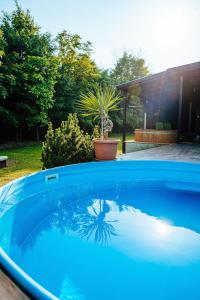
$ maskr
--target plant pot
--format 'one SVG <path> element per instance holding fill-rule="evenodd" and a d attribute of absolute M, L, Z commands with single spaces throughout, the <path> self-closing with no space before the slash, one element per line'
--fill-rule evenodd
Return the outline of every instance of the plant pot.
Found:
<path fill-rule="evenodd" d="M 119 143 L 119 140 L 115 139 L 93 139 L 94 146 L 95 150 L 95 154 L 96 160 L 112 160 L 116 159 L 118 143 Z"/>

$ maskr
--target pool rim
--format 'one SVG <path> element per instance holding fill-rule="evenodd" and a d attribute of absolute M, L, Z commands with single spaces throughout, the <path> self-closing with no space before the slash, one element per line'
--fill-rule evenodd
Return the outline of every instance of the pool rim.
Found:
<path fill-rule="evenodd" d="M 193 170 L 200 172 L 200 164 L 196 162 L 185 162 L 169 160 L 168 161 L 164 160 L 118 160 L 116 161 L 92 162 L 86 163 L 82 163 L 57 167 L 39 171 L 16 179 L 6 184 L 0 188 L 0 197 L 3 190 L 10 187 L 19 182 L 24 180 L 33 178 L 39 174 L 49 175 L 56 172 L 56 171 L 63 170 L 69 171 L 69 176 L 72 168 L 76 169 L 73 171 L 84 170 L 86 171 L 85 167 L 92 167 L 88 169 L 91 171 L 100 170 L 101 168 L 95 170 L 95 166 L 104 166 L 107 170 L 108 166 L 117 165 L 136 165 L 143 166 L 147 164 L 150 167 L 154 166 L 155 170 L 161 169 L 161 171 L 164 164 L 165 169 L 170 166 L 173 166 L 173 170 L 180 170 L 180 166 L 191 166 L 189 171 Z M 0 246 L 0 267 L 5 270 L 8 276 L 26 293 L 34 299 L 47 300 L 59 300 L 59 298 L 54 295 L 41 285 L 18 266 Z M 0 199 L 0 203 L 7 198 L 5 194 L 4 200 Z M 178 168 L 175 167 L 178 166 Z"/>

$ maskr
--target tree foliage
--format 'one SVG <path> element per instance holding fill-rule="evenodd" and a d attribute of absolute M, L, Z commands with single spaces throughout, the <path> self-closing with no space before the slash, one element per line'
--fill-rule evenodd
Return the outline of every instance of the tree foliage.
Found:
<path fill-rule="evenodd" d="M 90 42 L 83 42 L 80 36 L 75 34 L 75 35 L 70 34 L 66 31 L 61 32 L 63 33 L 58 34 L 57 39 L 58 46 L 59 74 L 59 78 L 56 84 L 55 104 L 52 110 L 51 115 L 53 121 L 58 123 L 61 121 L 66 119 L 67 113 L 75 111 L 75 103 L 80 97 L 81 93 L 85 92 L 94 88 L 95 85 L 98 81 L 101 75 L 95 63 L 91 59 L 92 48 Z"/>
<path fill-rule="evenodd" d="M 41 33 L 40 27 L 35 23 L 29 11 L 23 10 L 16 1 L 16 9 L 10 14 L 2 13 L 0 28 L 0 125 L 1 131 L 0 142 L 3 135 L 8 139 L 21 139 L 26 138 L 29 131 L 29 137 L 33 138 L 38 137 L 39 129 L 46 128 L 50 119 L 54 126 L 58 126 L 63 120 L 66 120 L 69 113 L 77 112 L 76 102 L 80 100 L 81 95 L 90 93 L 94 94 L 98 85 L 104 88 L 113 87 L 122 82 L 135 79 L 148 74 L 148 69 L 143 59 L 125 51 L 122 56 L 117 61 L 113 69 L 109 70 L 100 70 L 92 59 L 92 44 L 88 41 L 84 42 L 80 36 L 76 34 L 71 34 L 65 30 L 57 35 L 56 39 L 53 39 L 49 33 Z M 122 121 L 122 116 L 120 111 L 111 113 L 116 129 L 120 130 Z M 91 117 L 85 118 L 79 116 L 81 128 L 91 128 L 93 124 Z M 135 95 L 132 100 L 135 104 L 139 98 Z M 132 120 L 129 120 L 131 125 L 137 117 Z"/>
<path fill-rule="evenodd" d="M 0 28 L 3 38 L 3 47 L 4 55 L 1 55 L 0 83 L 2 87 L 0 97 L 0 118 L 1 126 L 6 127 L 7 124 L 21 132 L 23 128 L 30 128 L 47 124 L 48 120 L 48 111 L 53 105 L 54 86 L 56 81 L 57 71 L 57 60 L 53 55 L 53 46 L 49 34 L 41 34 L 39 28 L 34 22 L 29 12 L 22 10 L 20 6 L 16 2 L 16 10 L 11 14 L 3 14 L 2 22 Z M 0 45 L 2 45 L 1 40 Z"/>
<path fill-rule="evenodd" d="M 124 51 L 121 57 L 118 58 L 116 63 L 114 67 L 111 71 L 110 76 L 114 85 L 120 84 L 121 83 L 143 77 L 149 74 L 149 71 L 144 59 L 126 51 Z"/>

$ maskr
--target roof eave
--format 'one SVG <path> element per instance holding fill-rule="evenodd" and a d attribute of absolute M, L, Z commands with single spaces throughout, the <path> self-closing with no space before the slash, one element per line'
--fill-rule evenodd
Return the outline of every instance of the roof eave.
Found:
<path fill-rule="evenodd" d="M 161 78 L 169 73 L 189 71 L 193 70 L 200 69 L 200 62 L 196 62 L 194 63 L 188 64 L 172 68 L 170 68 L 165 71 L 158 73 L 150 75 L 133 80 L 117 85 L 116 88 L 119 90 L 126 90 L 130 87 L 133 87 L 139 84 L 142 84 L 146 82 L 147 81 L 157 80 L 157 79 Z"/>

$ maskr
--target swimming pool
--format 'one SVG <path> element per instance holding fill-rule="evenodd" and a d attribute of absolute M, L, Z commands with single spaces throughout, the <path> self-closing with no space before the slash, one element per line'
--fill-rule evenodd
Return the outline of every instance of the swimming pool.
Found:
<path fill-rule="evenodd" d="M 62 167 L 39 172 L 12 182 L 0 189 L 0 263 L 21 286 L 37 299 L 88 300 L 136 300 L 140 299 L 177 300 L 200 299 L 199 275 L 200 271 L 200 164 L 157 161 L 116 161 L 80 164 Z"/>

